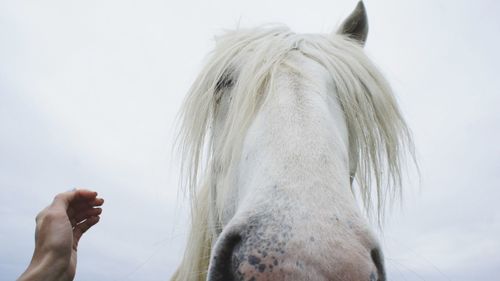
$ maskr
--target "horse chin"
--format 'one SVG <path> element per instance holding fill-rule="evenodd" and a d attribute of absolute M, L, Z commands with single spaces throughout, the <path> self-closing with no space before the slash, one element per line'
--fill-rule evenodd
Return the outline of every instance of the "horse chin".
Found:
<path fill-rule="evenodd" d="M 370 263 L 369 261 L 361 261 L 353 260 L 349 263 L 338 265 L 340 269 L 332 272 L 324 272 L 318 268 L 320 266 L 314 265 L 305 265 L 309 262 L 306 260 L 299 260 L 301 261 L 290 262 L 284 261 L 280 267 L 273 270 L 273 268 L 267 270 L 262 264 L 255 265 L 249 264 L 243 264 L 238 270 L 237 278 L 232 280 L 252 280 L 256 281 L 279 280 L 308 280 L 329 281 L 333 280 L 352 281 L 356 281 L 365 280 L 370 281 L 383 280 L 378 278 L 376 271 Z"/>

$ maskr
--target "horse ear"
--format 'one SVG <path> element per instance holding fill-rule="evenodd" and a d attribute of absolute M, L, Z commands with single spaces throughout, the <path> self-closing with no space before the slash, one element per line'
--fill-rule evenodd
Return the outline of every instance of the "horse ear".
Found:
<path fill-rule="evenodd" d="M 368 20 L 366 10 L 364 5 L 362 1 L 360 1 L 354 10 L 349 16 L 342 24 L 336 33 L 347 35 L 347 36 L 360 42 L 362 46 L 364 46 L 367 38 L 369 26 L 368 28 Z"/>

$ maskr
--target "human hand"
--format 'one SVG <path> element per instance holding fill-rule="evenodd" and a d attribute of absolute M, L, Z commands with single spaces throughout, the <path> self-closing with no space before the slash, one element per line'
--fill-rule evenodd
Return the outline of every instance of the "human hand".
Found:
<path fill-rule="evenodd" d="M 77 255 L 77 249 L 79 240 L 86 231 L 98 222 L 102 211 L 100 207 L 105 201 L 101 198 L 97 198 L 97 192 L 81 189 L 76 189 L 71 191 L 58 194 L 50 205 L 40 212 L 36 217 L 35 248 L 31 262 L 26 271 L 19 277 L 18 281 L 68 281 L 73 280 L 76 271 Z"/>

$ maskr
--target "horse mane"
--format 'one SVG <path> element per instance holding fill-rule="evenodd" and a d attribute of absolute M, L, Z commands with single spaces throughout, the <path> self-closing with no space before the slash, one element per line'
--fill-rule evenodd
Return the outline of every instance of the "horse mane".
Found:
<path fill-rule="evenodd" d="M 350 168 L 355 178 L 364 207 L 369 212 L 374 210 L 379 219 L 383 214 L 385 205 L 401 194 L 402 165 L 407 150 L 413 157 L 413 146 L 410 133 L 401 115 L 389 84 L 365 54 L 360 44 L 340 34 L 311 35 L 293 33 L 286 26 L 266 26 L 253 29 L 242 29 L 231 31 L 217 39 L 216 47 L 205 66 L 190 89 L 180 114 L 181 126 L 178 140 L 179 150 L 182 155 L 182 184 L 191 194 L 192 217 L 191 230 L 183 260 L 172 280 L 177 281 L 205 280 L 209 262 L 211 247 L 217 236 L 221 225 L 219 218 L 224 209 L 222 203 L 229 187 L 226 183 L 225 172 L 238 161 L 245 133 L 266 96 L 272 94 L 273 80 L 280 65 L 285 63 L 290 50 L 299 50 L 305 56 L 323 65 L 329 72 L 336 88 L 337 98 L 343 110 L 348 127 Z M 234 82 L 231 103 L 225 118 L 226 122 L 215 142 L 213 133 L 215 117 L 220 99 L 220 81 L 237 67 L 239 73 Z M 306 78 L 308 73 L 301 73 L 300 65 L 292 68 Z"/>

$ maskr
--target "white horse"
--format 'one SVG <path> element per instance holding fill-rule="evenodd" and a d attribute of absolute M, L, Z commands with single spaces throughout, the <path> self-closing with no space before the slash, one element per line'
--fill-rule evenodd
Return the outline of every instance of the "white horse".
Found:
<path fill-rule="evenodd" d="M 184 160 L 185 183 L 192 192 L 192 227 L 183 260 L 172 281 L 219 280 L 322 280 L 365 281 L 386 280 L 383 259 L 379 245 L 355 199 L 353 181 L 367 210 L 374 209 L 380 214 L 386 201 L 399 193 L 401 180 L 401 163 L 406 150 L 413 151 L 410 135 L 387 82 L 363 52 L 368 29 L 365 9 L 361 1 L 335 34 L 296 34 L 283 27 L 268 27 L 230 32 L 217 40 L 217 46 L 210 59 L 190 90 L 182 112 L 181 144 Z"/>

